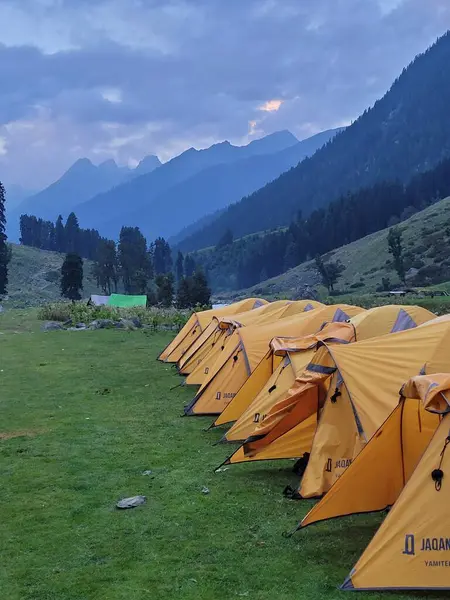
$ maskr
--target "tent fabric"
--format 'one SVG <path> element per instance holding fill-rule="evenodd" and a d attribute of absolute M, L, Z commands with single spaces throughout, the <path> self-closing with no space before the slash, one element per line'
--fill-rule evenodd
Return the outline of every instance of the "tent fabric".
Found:
<path fill-rule="evenodd" d="M 132 295 L 116 294 L 112 294 L 109 298 L 108 305 L 121 308 L 140 307 L 146 307 L 147 303 L 147 295 Z"/>
<path fill-rule="evenodd" d="M 200 360 L 200 362 L 188 376 L 184 383 L 187 385 L 203 385 L 215 374 L 222 363 L 229 356 L 227 352 L 231 348 L 232 342 L 227 346 L 228 341 L 237 327 L 237 323 L 233 323 L 226 319 L 220 319 L 219 328 L 222 327 L 221 331 L 218 335 L 215 332 L 191 360 Z M 286 317 L 305 312 L 305 307 L 311 306 L 321 307 L 320 303 L 308 301 L 298 301 L 285 304 L 272 303 L 277 305 L 275 310 L 269 310 L 259 313 L 255 319 L 251 319 L 248 315 L 243 315 L 239 317 L 240 326 L 261 325 L 275 322 Z"/>
<path fill-rule="evenodd" d="M 241 313 L 232 317 L 226 316 L 216 320 L 216 327 L 211 328 L 203 338 L 200 344 L 191 347 L 179 365 L 181 374 L 187 374 L 186 385 L 202 385 L 210 372 L 213 365 L 219 358 L 221 353 L 225 348 L 225 343 L 236 328 L 245 326 L 266 324 L 300 313 L 324 306 L 317 302 L 307 300 L 305 301 L 280 301 L 274 302 L 253 312 L 257 314 Z"/>
<path fill-rule="evenodd" d="M 181 356 L 184 352 L 195 340 L 208 325 L 213 317 L 223 315 L 235 313 L 253 309 L 268 303 L 266 300 L 255 298 L 248 298 L 218 309 L 214 309 L 193 313 L 185 325 L 177 335 L 166 347 L 159 356 L 158 360 L 165 362 L 178 362 Z"/>
<path fill-rule="evenodd" d="M 450 470 L 450 453 L 446 451 L 449 438 L 450 416 L 450 372 L 413 377 L 403 386 L 400 403 L 329 492 L 304 518 L 299 527 L 305 527 L 316 522 L 351 514 L 381 510 L 390 506 L 394 506 L 344 583 L 342 589 L 450 589 L 450 578 L 448 574 L 450 542 L 445 530 L 448 502 L 448 482 L 445 476 Z M 434 476 L 436 468 L 441 470 L 442 478 Z"/>
<path fill-rule="evenodd" d="M 255 309 L 231 315 L 226 315 L 214 317 L 202 333 L 183 355 L 178 363 L 179 372 L 184 375 L 188 375 L 197 368 L 213 349 L 215 346 L 219 347 L 234 328 L 267 322 L 270 322 L 271 318 L 275 320 L 280 312 L 291 302 L 285 300 L 266 304 Z M 189 385 L 191 381 L 185 382 Z M 204 370 L 206 365 L 202 365 Z"/>
<path fill-rule="evenodd" d="M 327 320 L 331 320 L 338 309 L 345 312 L 349 317 L 365 310 L 358 307 L 341 305 L 301 313 L 266 325 L 245 327 L 236 329 L 227 343 L 226 349 L 222 354 L 221 360 L 216 362 L 209 377 L 191 403 L 185 410 L 186 415 L 217 415 L 221 413 L 235 396 L 241 387 L 267 353 L 270 341 L 274 336 L 292 334 L 296 336 L 310 334 L 319 329 Z"/>
<path fill-rule="evenodd" d="M 263 388 L 254 397 L 249 390 L 255 377 L 251 376 L 244 385 L 233 400 L 216 420 L 215 424 L 220 425 L 235 420 L 234 424 L 224 435 L 223 440 L 231 442 L 244 442 L 254 431 L 258 423 L 264 421 L 270 408 L 283 398 L 295 381 L 297 373 L 302 371 L 311 360 L 314 354 L 314 350 L 307 351 L 286 356 L 273 373 L 271 377 L 263 384 Z"/>
<path fill-rule="evenodd" d="M 96 306 L 103 306 L 108 305 L 109 301 L 109 296 L 103 295 L 94 295 L 94 294 L 90 296 L 89 304 Z"/>
<path fill-rule="evenodd" d="M 251 414 L 260 415 L 264 418 L 267 411 L 277 398 L 288 389 L 295 379 L 296 370 L 306 367 L 312 354 L 309 350 L 313 349 L 324 340 L 334 340 L 338 338 L 341 343 L 354 340 L 354 329 L 351 324 L 334 321 L 334 317 L 340 318 L 344 312 L 339 308 L 331 312 L 333 320 L 318 332 L 301 337 L 291 338 L 273 338 L 270 343 L 270 349 L 267 355 L 264 370 L 258 368 L 253 371 L 248 381 L 241 387 L 236 395 L 215 421 L 213 425 L 218 426 L 240 419 L 251 404 L 255 402 Z M 287 366 L 292 363 L 292 357 L 288 357 L 283 366 L 278 368 L 280 360 L 279 356 L 285 356 L 290 349 L 291 341 L 296 354 L 302 352 L 303 356 L 297 357 L 295 368 L 286 370 Z M 241 436 L 243 431 L 241 427 L 231 429 L 224 437 L 227 441 L 236 440 L 235 434 L 239 428 Z M 321 312 L 318 322 L 324 317 L 324 312 L 331 314 L 327 309 Z M 271 377 L 275 370 L 277 374 L 273 378 Z M 260 419 L 254 421 L 252 416 L 252 421 L 257 424 Z M 248 422 L 248 413 L 244 418 Z M 269 366 L 273 366 L 270 372 Z M 259 398 L 260 393 L 263 397 Z M 277 393 L 273 394 L 276 389 Z"/>
<path fill-rule="evenodd" d="M 402 327 L 408 328 L 434 318 L 432 313 L 420 307 L 412 306 L 403 308 L 395 305 L 387 305 L 362 312 L 351 318 L 349 322 L 335 321 L 327 324 L 318 334 L 297 338 L 274 338 L 270 344 L 274 355 L 285 356 L 289 353 L 290 360 L 300 352 L 303 353 L 310 348 L 325 340 L 329 343 L 348 343 L 358 340 L 366 339 L 389 333 Z M 224 435 L 224 441 L 244 441 L 250 434 L 255 425 L 248 418 L 247 408 L 255 402 L 254 410 L 249 411 L 252 415 L 256 414 L 265 415 L 275 401 L 283 392 L 287 393 L 295 379 L 295 373 L 299 373 L 305 368 L 309 360 L 299 358 L 293 378 L 288 370 L 284 369 L 282 381 L 278 381 L 276 375 L 267 382 L 261 380 L 259 393 L 264 397 L 259 399 L 257 394 L 252 394 L 249 390 L 257 390 L 257 386 L 250 381 L 243 386 L 236 396 L 216 420 L 214 425 L 221 425 L 235 420 L 239 421 Z M 255 372 L 250 379 L 259 377 L 259 373 Z M 245 428 L 240 420 L 241 416 L 246 421 Z M 271 389 L 276 382 L 276 393 Z M 245 431 L 248 434 L 242 437 Z"/>
<path fill-rule="evenodd" d="M 314 357 L 315 367 L 325 375 L 331 359 L 335 366 L 335 373 L 330 373 L 329 390 L 324 403 L 335 403 L 335 409 L 343 411 L 350 407 L 352 417 L 346 426 L 340 421 L 331 425 L 339 431 L 333 431 L 331 438 L 342 438 L 346 445 L 344 449 L 339 444 L 332 448 L 323 441 L 327 439 L 326 433 L 330 426 L 328 419 L 319 417 L 318 425 L 311 448 L 305 451 L 311 451 L 310 459 L 297 493 L 302 497 L 314 497 L 325 493 L 335 480 L 355 457 L 362 446 L 368 441 L 395 406 L 399 388 L 404 380 L 424 370 L 444 371 L 450 355 L 450 318 L 430 321 L 426 325 L 413 329 L 347 345 L 339 345 L 321 348 Z M 293 427 L 302 435 L 301 421 L 295 423 L 295 418 L 285 409 L 285 414 L 275 406 L 269 416 L 279 413 L 283 416 L 280 422 L 272 421 L 275 433 L 268 428 L 267 418 L 255 428 L 252 435 L 265 434 L 256 441 L 257 452 L 251 459 L 258 460 L 259 453 L 264 452 L 264 459 L 270 454 L 268 445 L 276 443 L 276 450 L 279 457 L 282 447 L 287 448 L 283 458 L 299 457 L 287 454 L 292 447 Z M 290 411 L 294 411 L 297 402 L 302 403 L 302 393 L 307 400 L 311 397 L 308 387 L 303 393 L 301 377 L 298 384 L 291 389 Z M 255 452 L 255 442 L 250 438 L 250 445 L 247 451 Z M 355 425 L 359 435 L 354 437 Z M 280 408 L 286 409 L 286 401 Z M 288 435 L 285 446 L 283 438 Z M 340 395 L 335 395 L 337 386 Z M 319 406 L 320 413 L 324 408 Z"/>
<path fill-rule="evenodd" d="M 235 464 L 243 462 L 273 460 L 283 459 L 287 457 L 294 458 L 299 458 L 306 452 L 310 451 L 317 425 L 317 414 L 312 415 L 288 432 L 258 452 L 256 456 L 252 457 L 244 454 L 244 446 L 242 446 L 226 460 L 224 464 Z"/>

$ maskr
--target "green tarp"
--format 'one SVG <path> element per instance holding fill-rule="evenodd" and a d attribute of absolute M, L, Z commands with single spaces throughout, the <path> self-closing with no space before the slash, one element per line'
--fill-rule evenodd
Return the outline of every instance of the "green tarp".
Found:
<path fill-rule="evenodd" d="M 109 298 L 108 305 L 117 307 L 126 308 L 135 307 L 139 306 L 146 307 L 147 299 L 146 295 L 128 295 L 116 294 L 112 294 Z"/>

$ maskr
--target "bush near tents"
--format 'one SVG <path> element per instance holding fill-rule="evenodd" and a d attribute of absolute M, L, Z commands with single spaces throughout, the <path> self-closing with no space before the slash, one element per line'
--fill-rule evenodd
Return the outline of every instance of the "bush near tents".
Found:
<path fill-rule="evenodd" d="M 163 309 L 155 307 L 143 308 L 144 307 L 122 308 L 107 306 L 96 306 L 88 305 L 84 302 L 69 303 L 67 302 L 58 302 L 44 305 L 38 309 L 37 314 L 39 319 L 49 321 L 65 322 L 70 320 L 74 323 L 88 323 L 98 319 L 110 319 L 115 321 L 125 318 L 138 317 L 143 325 L 149 325 L 156 329 L 163 327 L 167 327 L 177 331 L 183 327 L 189 318 L 189 312 L 171 308 Z"/>

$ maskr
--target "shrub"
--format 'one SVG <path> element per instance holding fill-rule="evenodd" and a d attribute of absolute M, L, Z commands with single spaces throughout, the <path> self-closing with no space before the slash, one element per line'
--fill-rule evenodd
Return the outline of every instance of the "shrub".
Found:
<path fill-rule="evenodd" d="M 128 319 L 134 317 L 138 317 L 143 324 L 149 325 L 156 329 L 162 326 L 180 329 L 187 321 L 191 313 L 187 311 L 182 311 L 171 308 L 164 309 L 153 307 L 149 308 L 139 307 L 123 309 L 114 307 L 104 306 L 90 306 L 82 302 L 71 303 L 67 302 L 60 302 L 45 305 L 38 310 L 38 318 L 42 320 L 65 322 L 70 320 L 74 323 L 89 323 L 97 319 L 110 319 L 117 321 L 122 318 Z M 198 306 L 196 310 L 202 310 Z"/>
<path fill-rule="evenodd" d="M 67 303 L 54 303 L 43 306 L 39 308 L 38 313 L 38 318 L 42 320 L 54 321 L 63 322 L 68 321 L 71 317 L 71 305 Z"/>

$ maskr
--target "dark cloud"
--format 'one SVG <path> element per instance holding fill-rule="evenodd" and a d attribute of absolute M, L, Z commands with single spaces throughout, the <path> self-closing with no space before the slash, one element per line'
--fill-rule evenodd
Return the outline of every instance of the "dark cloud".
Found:
<path fill-rule="evenodd" d="M 450 26 L 450 9 L 446 0 L 316 0 L 301 3 L 296 0 L 145 0 L 4 0 L 0 5 L 0 20 L 8 19 L 7 32 L 0 34 L 0 74 L 2 85 L 0 100 L 0 144 L 0 170 L 7 167 L 11 177 L 21 182 L 25 166 L 31 183 L 41 183 L 53 177 L 80 155 L 101 159 L 113 156 L 121 161 L 141 158 L 144 153 L 157 152 L 165 159 L 191 145 L 203 146 L 225 138 L 244 142 L 250 127 L 259 134 L 287 127 L 300 137 L 352 120 L 385 91 L 404 66 Z M 284 101 L 278 111 L 264 112 L 259 108 L 272 98 Z"/>

